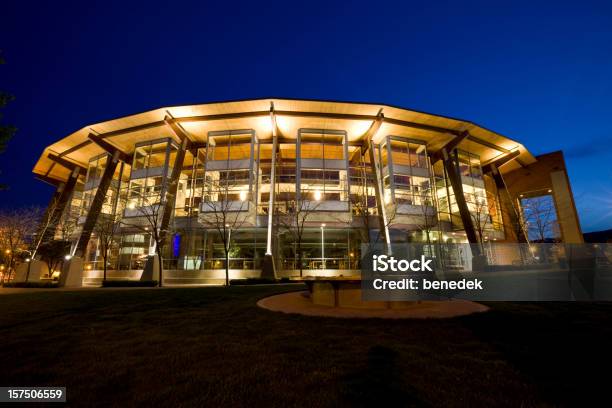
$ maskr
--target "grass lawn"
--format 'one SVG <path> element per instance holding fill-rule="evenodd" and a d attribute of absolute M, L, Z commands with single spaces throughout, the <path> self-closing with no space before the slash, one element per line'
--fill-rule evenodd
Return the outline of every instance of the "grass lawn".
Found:
<path fill-rule="evenodd" d="M 257 299 L 278 292 L 294 290 L 296 286 L 254 286 L 250 287 L 66 291 L 51 291 L 0 295 L 0 386 L 67 386 L 68 401 L 74 405 L 168 405 L 329 406 L 348 405 L 369 406 L 390 403 L 397 405 L 492 406 L 583 405 L 591 401 L 609 401 L 608 384 L 612 358 L 612 304 L 560 303 L 494 303 L 488 313 L 446 320 L 358 320 L 306 317 L 272 312 L 255 307 Z"/>

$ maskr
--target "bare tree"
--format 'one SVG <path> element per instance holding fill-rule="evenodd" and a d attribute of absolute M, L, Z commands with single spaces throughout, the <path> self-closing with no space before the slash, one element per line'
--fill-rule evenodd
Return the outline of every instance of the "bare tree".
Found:
<path fill-rule="evenodd" d="M 485 197 L 474 194 L 466 194 L 466 201 L 468 202 L 468 206 L 470 210 L 470 214 L 475 229 L 478 235 L 478 240 L 481 246 L 485 239 L 487 227 L 492 225 L 487 201 Z"/>
<path fill-rule="evenodd" d="M 320 201 L 314 200 L 307 196 L 306 191 L 299 194 L 295 194 L 291 191 L 281 191 L 279 194 L 280 202 L 284 202 L 284 208 L 279 210 L 278 219 L 280 227 L 292 236 L 294 243 L 297 247 L 294 254 L 296 256 L 299 267 L 300 277 L 303 277 L 303 249 L 302 251 L 304 233 L 310 219 L 314 212 L 316 212 L 321 203 Z"/>
<path fill-rule="evenodd" d="M 94 227 L 94 233 L 98 241 L 101 255 L 103 259 L 103 281 L 104 283 L 107 279 L 108 260 L 112 246 L 116 243 L 116 237 L 121 224 L 120 216 L 116 214 L 107 214 L 101 213 Z"/>
<path fill-rule="evenodd" d="M 163 287 L 163 267 L 162 252 L 165 241 L 167 235 L 167 231 L 162 231 L 162 217 L 164 209 L 164 202 L 160 197 L 160 193 L 150 195 L 145 192 L 130 187 L 130 199 L 135 201 L 128 205 L 128 211 L 136 212 L 129 217 L 124 217 L 120 220 L 122 226 L 130 227 L 140 231 L 144 234 L 150 234 L 155 244 L 155 255 L 159 263 L 159 277 L 158 286 Z"/>
<path fill-rule="evenodd" d="M 49 272 L 49 277 L 52 277 L 53 271 L 60 271 L 62 268 L 67 255 L 70 251 L 71 241 L 55 239 L 41 243 L 38 249 L 38 253 L 41 260 L 47 264 Z"/>
<path fill-rule="evenodd" d="M 236 190 L 236 180 L 230 180 L 231 171 L 228 164 L 228 169 L 219 171 L 219 176 L 224 175 L 223 179 L 211 180 L 205 183 L 205 192 L 202 203 L 202 210 L 200 218 L 201 223 L 209 230 L 213 230 L 217 232 L 223 245 L 225 260 L 225 285 L 229 287 L 229 263 L 231 247 L 231 237 L 232 231 L 238 231 L 245 223 L 249 217 L 249 195 L 247 190 Z"/>
<path fill-rule="evenodd" d="M 33 254 L 27 249 L 30 244 L 31 239 L 36 229 L 37 224 L 40 217 L 41 210 L 36 207 L 8 210 L 2 210 L 0 213 L 0 248 L 7 261 L 7 272 L 9 280 L 14 271 L 15 262 L 19 257 L 19 252 L 27 252 L 30 259 Z M 3 283 L 6 277 L 3 275 Z"/>
<path fill-rule="evenodd" d="M 556 230 L 558 223 L 557 224 L 556 210 L 551 195 L 543 195 L 539 196 L 526 198 L 522 200 L 522 206 L 523 220 L 526 225 L 528 233 L 533 239 L 529 239 L 532 241 L 544 242 L 548 239 L 558 238 Z"/>

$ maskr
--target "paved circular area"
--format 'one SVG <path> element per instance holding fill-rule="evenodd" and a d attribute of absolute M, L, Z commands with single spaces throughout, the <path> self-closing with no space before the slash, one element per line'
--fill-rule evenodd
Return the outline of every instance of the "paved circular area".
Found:
<path fill-rule="evenodd" d="M 313 304 L 308 297 L 308 291 L 285 293 L 264 298 L 258 301 L 257 306 L 269 310 L 292 314 L 344 318 L 377 318 L 396 319 L 413 318 L 417 319 L 438 318 L 450 318 L 490 310 L 487 306 L 478 303 L 465 300 L 431 301 L 415 302 L 413 306 L 397 309 L 368 309 L 332 307 Z"/>

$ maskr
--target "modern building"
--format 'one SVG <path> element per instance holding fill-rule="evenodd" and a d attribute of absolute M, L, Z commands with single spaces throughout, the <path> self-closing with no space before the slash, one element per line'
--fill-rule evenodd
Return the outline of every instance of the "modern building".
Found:
<path fill-rule="evenodd" d="M 86 126 L 45 148 L 33 171 L 38 178 L 57 187 L 40 233 L 45 239 L 70 240 L 72 256 L 82 260 L 85 281 L 101 277 L 103 241 L 111 225 L 110 255 L 107 260 L 110 277 L 138 279 L 155 253 L 156 242 L 162 242 L 164 278 L 167 283 L 205 283 L 223 280 L 227 261 L 231 278 L 239 277 L 315 275 L 359 275 L 361 243 L 419 242 L 460 243 L 547 241 L 582 242 L 582 235 L 562 152 L 534 157 L 522 144 L 471 122 L 380 104 L 269 98 L 162 108 Z M 531 203 L 550 206 L 544 229 L 528 219 L 544 216 Z"/>

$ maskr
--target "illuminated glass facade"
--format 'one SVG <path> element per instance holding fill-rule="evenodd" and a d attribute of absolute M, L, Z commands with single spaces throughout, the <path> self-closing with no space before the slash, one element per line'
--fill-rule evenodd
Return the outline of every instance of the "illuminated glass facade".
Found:
<path fill-rule="evenodd" d="M 308 125 L 325 123 L 325 127 L 287 127 L 294 116 L 286 115 L 281 134 L 274 136 L 269 125 L 262 127 L 261 122 L 271 123 L 268 115 L 262 113 L 233 126 L 231 122 L 223 122 L 224 130 L 208 130 L 186 144 L 168 127 L 157 132 L 156 137 L 136 138 L 121 145 L 122 158 L 105 195 L 98 217 L 114 217 L 118 225 L 108 267 L 115 271 L 141 271 L 156 250 L 150 223 L 143 214 L 159 213 L 159 229 L 164 231 L 163 269 L 175 271 L 175 283 L 196 282 L 199 271 L 223 271 L 229 267 L 234 278 L 260 275 L 265 256 L 273 256 L 277 276 L 309 276 L 351 275 L 358 271 L 361 245 L 376 242 L 420 242 L 441 243 L 468 242 L 460 207 L 445 163 L 451 163 L 463 191 L 462 196 L 478 241 L 505 241 L 514 212 L 520 220 L 527 217 L 520 209 L 521 200 L 502 200 L 500 182 L 491 169 L 492 158 L 510 154 L 493 152 L 487 144 L 464 143 L 453 148 L 445 159 L 440 152 L 445 143 L 407 125 L 368 133 L 376 117 L 357 132 L 349 120 L 340 119 L 308 120 Z M 88 158 L 55 236 L 77 242 L 114 148 L 107 146 L 108 151 Z M 87 270 L 101 270 L 100 250 L 95 230 L 83 255 Z M 199 128 L 196 119 L 184 134 Z M 225 258 L 224 244 L 229 243 L 229 260 Z M 308 119 L 316 114 L 303 114 Z"/>

